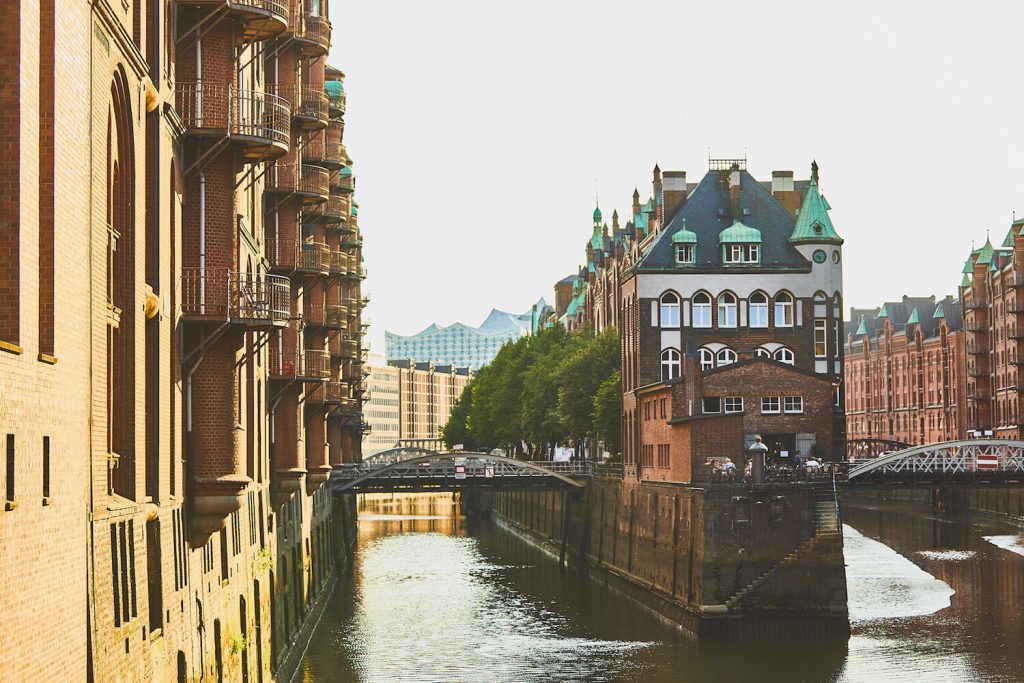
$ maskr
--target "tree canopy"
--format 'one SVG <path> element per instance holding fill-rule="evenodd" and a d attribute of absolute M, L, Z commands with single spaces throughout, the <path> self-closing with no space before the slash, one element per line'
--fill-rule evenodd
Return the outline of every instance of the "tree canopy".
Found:
<path fill-rule="evenodd" d="M 562 443 L 578 444 L 588 437 L 603 439 L 607 450 L 618 452 L 620 445 L 621 387 L 619 368 L 619 339 L 617 330 L 610 328 L 597 335 L 587 331 L 567 333 L 561 324 L 532 336 L 521 338 L 502 347 L 492 362 L 478 372 L 456 403 L 441 434 L 449 449 L 457 443 L 474 450 L 499 447 L 518 453 L 524 443 L 530 451 Z"/>

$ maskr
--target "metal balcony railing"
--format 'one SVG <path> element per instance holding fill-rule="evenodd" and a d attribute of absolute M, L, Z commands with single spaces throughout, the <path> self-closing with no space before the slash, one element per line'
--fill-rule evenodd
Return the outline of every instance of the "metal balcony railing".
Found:
<path fill-rule="evenodd" d="M 340 251 L 330 251 L 330 275 L 342 277 L 347 274 L 348 260 L 345 253 Z"/>
<path fill-rule="evenodd" d="M 321 205 L 320 212 L 324 218 L 332 222 L 336 223 L 343 220 L 348 210 L 347 204 L 340 195 L 330 195 L 325 203 Z"/>
<path fill-rule="evenodd" d="M 989 353 L 988 347 L 984 345 L 974 344 L 970 344 L 966 345 L 966 354 L 975 355 L 985 355 Z"/>
<path fill-rule="evenodd" d="M 265 188 L 268 192 L 289 193 L 294 193 L 325 200 L 329 193 L 329 174 L 326 169 L 315 166 L 303 164 L 284 164 L 276 163 L 267 169 L 265 177 Z"/>
<path fill-rule="evenodd" d="M 240 39 L 244 42 L 267 39 L 279 35 L 287 28 L 290 16 L 290 9 L 288 0 L 228 0 L 226 8 L 229 15 L 242 21 L 242 29 Z M 178 0 L 179 5 L 210 5 L 209 0 Z"/>
<path fill-rule="evenodd" d="M 327 245 L 323 243 L 303 242 L 298 245 L 295 268 L 297 271 L 328 274 L 330 265 L 330 251 Z"/>
<path fill-rule="evenodd" d="M 357 358 L 359 355 L 359 345 L 357 341 L 349 339 L 341 341 L 340 355 L 344 358 L 353 359 Z"/>
<path fill-rule="evenodd" d="M 303 318 L 308 325 L 319 326 L 323 326 L 336 329 L 342 329 L 346 326 L 348 310 L 345 306 L 334 304 L 306 304 Z"/>
<path fill-rule="evenodd" d="M 186 128 L 196 132 L 213 131 L 222 131 L 229 136 L 252 139 L 261 142 L 267 141 L 287 148 L 290 142 L 290 105 L 284 98 L 268 93 L 251 90 L 239 90 L 232 84 L 201 82 L 178 82 L 177 87 L 177 110 Z"/>
<path fill-rule="evenodd" d="M 345 112 L 346 106 L 346 91 L 341 91 L 340 93 L 329 96 L 329 106 L 333 109 L 337 110 L 342 116 Z"/>
<path fill-rule="evenodd" d="M 332 174 L 330 184 L 333 189 L 342 193 L 351 194 L 354 190 L 354 177 L 351 175 L 344 175 L 339 171 Z"/>
<path fill-rule="evenodd" d="M 343 166 L 346 162 L 343 154 L 344 150 L 344 146 L 342 142 L 328 140 L 325 144 L 324 154 L 323 158 L 324 164 L 332 169 L 337 169 Z"/>
<path fill-rule="evenodd" d="M 984 366 L 976 366 L 972 367 L 968 367 L 967 372 L 967 376 L 974 378 L 984 377 L 988 377 L 990 373 L 989 368 Z"/>
<path fill-rule="evenodd" d="M 987 322 L 981 321 L 970 321 L 965 323 L 964 328 L 967 332 L 982 333 L 987 333 L 989 330 L 989 326 Z"/>
<path fill-rule="evenodd" d="M 330 357 L 326 351 L 306 349 L 300 350 L 293 350 L 297 342 L 295 337 L 284 337 L 284 343 L 277 343 L 272 336 L 270 346 L 269 361 L 269 374 L 271 378 L 280 379 L 296 379 L 304 381 L 321 381 L 330 378 Z"/>
<path fill-rule="evenodd" d="M 181 278 L 182 315 L 186 317 L 225 320 L 233 323 L 258 326 L 286 324 L 290 316 L 290 284 L 287 278 L 271 275 L 257 275 L 238 273 L 225 269 L 183 268 Z"/>
<path fill-rule="evenodd" d="M 315 127 L 326 127 L 329 119 L 328 112 L 328 98 L 321 84 L 308 84 L 293 89 L 289 94 L 288 98 L 292 104 L 291 113 L 294 118 L 299 119 L 303 122 L 311 124 Z"/>
<path fill-rule="evenodd" d="M 964 298 L 964 308 L 967 310 L 974 310 L 987 308 L 989 304 L 989 300 L 985 297 Z"/>
<path fill-rule="evenodd" d="M 303 34 L 304 38 L 318 47 L 325 53 L 329 50 L 331 39 L 331 24 L 329 20 L 324 17 L 310 14 L 306 14 L 304 18 L 305 24 Z"/>
<path fill-rule="evenodd" d="M 325 387 L 326 403 L 339 404 L 344 400 L 349 398 L 349 388 L 347 383 L 342 381 L 330 381 L 325 383 Z"/>
<path fill-rule="evenodd" d="M 301 151 L 303 160 L 318 165 L 324 162 L 326 154 L 326 144 L 322 134 L 313 134 L 302 144 Z"/>

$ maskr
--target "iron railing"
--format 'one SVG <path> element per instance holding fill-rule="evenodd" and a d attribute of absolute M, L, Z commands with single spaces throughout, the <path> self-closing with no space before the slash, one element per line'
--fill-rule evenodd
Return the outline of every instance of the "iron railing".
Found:
<path fill-rule="evenodd" d="M 344 328 L 346 324 L 346 320 L 348 309 L 344 306 L 333 304 L 320 304 L 306 303 L 304 311 L 304 320 L 308 325 L 323 326 L 338 329 Z"/>
<path fill-rule="evenodd" d="M 340 93 L 329 96 L 329 106 L 343 115 L 345 113 L 346 105 L 346 93 L 343 89 Z"/>
<path fill-rule="evenodd" d="M 275 344 L 273 336 L 271 340 L 269 359 L 269 374 L 272 378 L 289 379 L 297 379 L 307 381 L 321 381 L 330 378 L 330 357 L 326 351 L 306 349 L 294 350 L 294 346 L 297 342 L 295 338 L 285 338 L 285 343 Z"/>
<path fill-rule="evenodd" d="M 266 170 L 265 185 L 267 191 L 289 193 L 293 192 L 325 198 L 328 194 L 329 174 L 326 169 L 311 165 L 301 164 L 284 164 L 276 163 Z"/>
<path fill-rule="evenodd" d="M 177 87 L 177 110 L 186 128 L 197 130 L 223 130 L 230 136 L 240 136 L 264 139 L 287 146 L 290 141 L 290 104 L 283 98 L 273 94 L 252 90 L 239 90 L 232 84 L 200 82 L 178 82 Z"/>
<path fill-rule="evenodd" d="M 351 175 L 343 175 L 339 172 L 332 173 L 331 178 L 331 187 L 340 192 L 348 194 L 354 192 L 354 177 Z"/>
<path fill-rule="evenodd" d="M 987 297 L 972 297 L 964 300 L 964 308 L 967 310 L 974 310 L 987 308 L 989 304 Z"/>
<path fill-rule="evenodd" d="M 222 319 L 243 324 L 286 323 L 290 316 L 290 284 L 287 278 L 271 275 L 258 275 L 239 273 L 224 269 L 183 268 L 181 278 L 182 315 Z"/>
<path fill-rule="evenodd" d="M 327 245 L 323 243 L 302 242 L 298 245 L 298 249 L 295 268 L 297 271 L 321 273 L 325 274 L 329 272 L 330 258 L 330 251 Z"/>
<path fill-rule="evenodd" d="M 310 84 L 295 88 L 289 93 L 292 106 L 291 112 L 293 117 L 304 119 L 326 126 L 328 119 L 328 99 L 322 85 Z"/>
<path fill-rule="evenodd" d="M 347 274 L 348 264 L 348 260 L 344 252 L 338 251 L 330 251 L 330 266 L 329 271 L 332 276 L 344 276 Z"/>

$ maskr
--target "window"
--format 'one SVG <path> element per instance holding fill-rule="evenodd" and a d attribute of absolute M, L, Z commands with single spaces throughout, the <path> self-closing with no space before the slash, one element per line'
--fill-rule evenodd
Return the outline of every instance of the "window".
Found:
<path fill-rule="evenodd" d="M 739 413 L 743 412 L 743 398 L 739 396 L 728 396 L 724 398 L 723 404 L 725 413 Z"/>
<path fill-rule="evenodd" d="M 764 414 L 776 414 L 780 413 L 780 397 L 776 396 L 767 396 L 761 398 L 761 412 Z"/>
<path fill-rule="evenodd" d="M 43 436 L 42 469 L 42 494 L 44 499 L 48 499 L 51 497 L 50 484 L 50 436 Z"/>
<path fill-rule="evenodd" d="M 732 294 L 727 292 L 719 295 L 718 300 L 718 325 L 722 328 L 735 328 L 737 325 L 737 302 L 736 297 Z"/>
<path fill-rule="evenodd" d="M 677 264 L 695 264 L 695 245 L 689 244 L 678 244 L 676 247 L 676 260 Z"/>
<path fill-rule="evenodd" d="M 710 349 L 704 348 L 699 349 L 700 355 L 701 371 L 712 369 L 714 366 L 714 354 Z"/>
<path fill-rule="evenodd" d="M 795 358 L 793 352 L 787 348 L 783 347 L 778 349 L 774 353 L 774 359 L 779 362 L 794 365 L 795 363 Z"/>
<path fill-rule="evenodd" d="M 721 397 L 714 397 L 706 396 L 702 398 L 702 412 L 706 414 L 713 413 L 720 413 L 722 410 L 722 402 Z"/>
<path fill-rule="evenodd" d="M 681 367 L 679 353 L 675 348 L 666 348 L 662 353 L 662 381 L 667 382 L 678 378 L 681 373 Z"/>
<path fill-rule="evenodd" d="M 757 264 L 759 261 L 759 256 L 760 244 L 728 244 L 724 246 L 724 260 L 726 264 Z"/>
<path fill-rule="evenodd" d="M 6 501 L 10 503 L 15 500 L 15 436 L 12 434 L 6 434 L 6 479 L 5 483 L 6 497 Z"/>
<path fill-rule="evenodd" d="M 726 366 L 736 362 L 737 358 L 736 352 L 728 348 L 724 348 L 717 353 L 717 363 L 718 367 Z"/>
<path fill-rule="evenodd" d="M 768 296 L 761 292 L 754 292 L 749 299 L 749 327 L 754 328 L 766 328 L 769 326 L 768 319 Z"/>
<path fill-rule="evenodd" d="M 761 347 L 755 350 L 757 357 L 772 358 L 772 353 L 768 349 Z"/>
<path fill-rule="evenodd" d="M 792 327 L 794 324 L 794 301 L 792 295 L 785 292 L 781 292 L 775 296 L 774 315 L 775 318 L 774 323 L 776 327 Z"/>
<path fill-rule="evenodd" d="M 679 299 L 677 295 L 671 292 L 667 292 L 661 296 L 660 303 L 660 323 L 661 327 L 675 328 L 679 327 Z"/>
<path fill-rule="evenodd" d="M 814 346 L 816 358 L 823 358 L 827 356 L 827 344 L 826 321 L 822 319 L 818 319 L 814 321 Z"/>
<path fill-rule="evenodd" d="M 784 399 L 784 409 L 785 413 L 803 413 L 804 409 L 803 396 L 786 396 Z"/>
<path fill-rule="evenodd" d="M 711 303 L 711 296 L 705 292 L 699 292 L 693 298 L 692 303 L 693 313 L 692 326 L 696 328 L 709 328 L 712 326 Z"/>

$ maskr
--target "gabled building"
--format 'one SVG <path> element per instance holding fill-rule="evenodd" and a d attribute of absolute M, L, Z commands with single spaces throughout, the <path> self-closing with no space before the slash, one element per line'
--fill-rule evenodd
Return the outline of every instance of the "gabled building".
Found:
<path fill-rule="evenodd" d="M 830 207 L 819 189 L 817 164 L 813 164 L 810 180 L 796 183 L 791 172 L 775 172 L 770 183 L 761 183 L 746 171 L 745 160 L 711 160 L 709 171 L 694 188 L 681 182 L 668 192 L 655 168 L 655 193 L 649 205 L 641 206 L 635 192 L 633 234 L 618 257 L 624 415 L 624 459 L 627 475 L 647 479 L 665 479 L 658 470 L 673 470 L 673 481 L 692 481 L 693 471 L 680 470 L 673 462 L 684 438 L 681 429 L 655 429 L 643 411 L 642 396 L 657 388 L 681 383 L 699 387 L 662 419 L 680 425 L 703 417 L 727 413 L 740 415 L 739 437 L 721 445 L 721 454 L 737 458 L 757 435 L 770 435 L 769 446 L 783 456 L 816 451 L 827 457 L 835 454 L 845 432 L 841 386 L 843 355 L 842 241 L 829 216 Z M 651 453 L 663 453 L 652 461 Z"/>
<path fill-rule="evenodd" d="M 913 298 L 904 296 L 900 301 L 890 301 L 875 309 L 851 309 L 850 320 L 846 323 L 847 349 L 844 366 L 844 377 L 848 440 L 855 443 L 866 440 L 894 441 L 909 444 L 921 444 L 961 438 L 967 431 L 967 391 L 964 335 L 961 302 L 950 296 L 938 301 L 935 297 Z M 858 455 L 855 448 L 849 454 Z"/>

